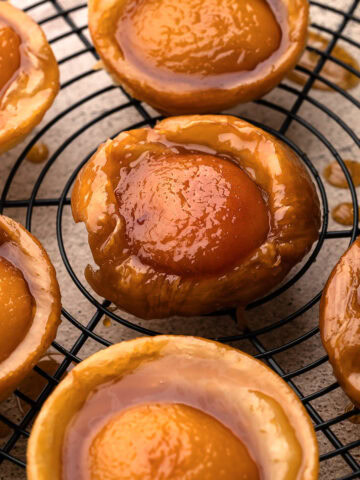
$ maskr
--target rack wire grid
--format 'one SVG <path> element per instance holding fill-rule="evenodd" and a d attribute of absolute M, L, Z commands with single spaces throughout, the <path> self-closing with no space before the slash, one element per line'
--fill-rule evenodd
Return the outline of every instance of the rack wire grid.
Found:
<path fill-rule="evenodd" d="M 90 39 L 87 27 L 87 3 L 77 0 L 42 0 L 32 4 L 30 0 L 19 0 L 12 3 L 28 12 L 43 27 L 58 58 L 62 77 L 61 92 L 45 120 L 26 143 L 2 157 L 0 167 L 0 211 L 20 221 L 40 239 L 49 252 L 57 271 L 63 295 L 62 323 L 48 358 L 56 359 L 50 372 L 42 362 L 34 370 L 30 381 L 23 383 L 7 401 L 0 406 L 0 479 L 25 479 L 26 445 L 32 423 L 45 400 L 70 368 L 92 353 L 115 342 L 143 335 L 154 335 L 158 333 L 194 334 L 224 342 L 242 349 L 263 360 L 291 386 L 302 401 L 314 423 L 320 447 L 320 478 L 348 480 L 360 477 L 360 447 L 359 426 L 349 420 L 360 411 L 346 408 L 349 402 L 336 382 L 320 340 L 318 325 L 318 304 L 325 281 L 339 257 L 358 234 L 358 227 L 343 229 L 331 221 L 329 207 L 350 197 L 354 207 L 354 225 L 358 225 L 358 206 L 356 190 L 343 159 L 358 156 L 359 138 L 359 90 L 345 91 L 322 74 L 325 62 L 334 62 L 358 77 L 360 72 L 332 55 L 334 48 L 339 43 L 356 56 L 360 54 L 360 0 L 336 0 L 329 4 L 311 1 L 311 29 L 325 35 L 329 42 L 325 51 L 308 47 L 319 56 L 313 71 L 301 66 L 295 68 L 305 76 L 304 86 L 299 86 L 285 80 L 272 92 L 262 99 L 229 111 L 258 125 L 288 144 L 305 163 L 317 187 L 322 204 L 323 220 L 319 239 L 312 251 L 276 290 L 247 307 L 248 328 L 243 331 L 235 321 L 235 313 L 230 311 L 194 319 L 172 319 L 145 322 L 117 310 L 90 290 L 83 276 L 84 265 L 91 259 L 83 226 L 73 225 L 70 208 L 71 187 L 81 167 L 91 156 L 100 142 L 124 130 L 154 125 L 159 117 L 155 111 L 130 97 L 124 90 L 114 85 L 104 72 L 93 67 L 98 58 Z M 325 165 L 335 160 L 340 164 L 349 184 L 349 190 L 338 191 L 322 181 L 321 172 Z M 27 154 L 33 145 L 44 140 L 52 153 L 45 164 L 35 165 L 26 161 Z M 324 92 L 313 88 L 316 81 L 333 91 Z"/>

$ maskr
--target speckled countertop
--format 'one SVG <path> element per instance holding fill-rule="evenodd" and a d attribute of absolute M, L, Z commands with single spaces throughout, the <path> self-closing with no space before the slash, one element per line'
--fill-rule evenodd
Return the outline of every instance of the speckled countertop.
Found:
<path fill-rule="evenodd" d="M 36 206 L 32 209 L 31 228 L 47 249 L 57 270 L 66 311 L 84 325 L 88 324 L 96 309 L 73 282 L 61 256 L 57 239 L 57 214 L 62 227 L 61 237 L 68 261 L 80 282 L 86 286 L 83 274 L 84 267 L 91 258 L 83 225 L 74 225 L 67 201 L 62 209 L 57 208 L 63 191 L 68 198 L 67 183 L 78 166 L 104 139 L 143 120 L 140 109 L 128 104 L 128 100 L 119 89 L 113 88 L 110 79 L 104 72 L 91 70 L 96 60 L 85 42 L 89 37 L 86 27 L 86 3 L 79 0 L 42 1 L 30 13 L 37 21 L 49 19 L 42 25 L 49 39 L 57 39 L 52 45 L 61 65 L 61 81 L 64 88 L 43 121 L 34 134 L 47 127 L 42 139 L 50 149 L 49 164 L 35 165 L 23 160 L 16 170 L 8 191 L 7 200 L 28 200 L 36 188 Z M 298 119 L 292 122 L 286 134 L 308 157 L 319 172 L 333 159 L 335 150 L 345 159 L 359 160 L 359 152 L 349 132 L 337 121 L 338 117 L 359 136 L 360 132 L 359 111 L 348 96 L 311 89 L 308 100 L 304 101 L 298 113 Z M 272 324 L 297 312 L 293 320 L 270 332 L 259 336 L 258 340 L 268 350 L 290 342 L 318 326 L 318 303 L 300 316 L 298 310 L 320 292 L 332 268 L 349 243 L 349 238 L 339 239 L 334 235 L 325 240 L 317 259 L 295 284 L 273 300 L 251 310 L 247 315 L 249 324 L 252 329 Z M 316 409 L 321 418 L 318 423 L 326 422 L 344 413 L 349 401 L 339 388 L 329 387 L 328 393 L 319 396 L 315 393 L 335 383 L 328 362 L 320 362 L 319 366 L 305 373 L 293 377 L 293 383 L 306 396 L 313 395 L 308 404 Z M 239 329 L 229 318 L 179 319 L 144 322 L 125 314 L 123 316 L 136 324 L 162 332 L 192 334 L 209 337 L 240 334 Z M 290 90 L 278 88 L 266 96 L 267 104 L 249 104 L 235 108 L 231 112 L 261 123 L 278 130 L 285 119 L 284 113 L 271 107 L 271 103 L 290 110 L 298 97 Z M 291 348 L 272 356 L 285 373 L 293 372 L 324 357 L 318 332 Z M 321 463 L 321 479 L 333 480 L 347 476 L 352 470 L 343 457 L 331 454 L 334 448 L 321 428 L 318 433 L 321 455 L 329 452 L 329 458 Z M 109 327 L 101 319 L 95 328 L 94 332 L 113 343 L 138 336 L 137 332 L 113 321 Z M 346 420 L 334 423 L 327 431 L 334 433 L 342 444 L 346 445 L 359 439 L 360 427 Z M 338 14 L 312 5 L 311 12 L 312 22 L 335 31 L 344 18 Z M 0 193 L 12 168 L 26 146 L 26 142 L 0 158 Z M 67 349 L 72 348 L 80 334 L 80 330 L 64 318 L 57 336 L 57 342 Z M 0 413 L 17 424 L 23 420 L 23 408 L 13 395 L 9 400 L 0 405 Z M 25 471 L 7 460 L 0 465 L 0 480 L 25 479 Z M 351 197 L 347 190 L 338 190 L 324 183 L 330 208 Z M 25 224 L 27 211 L 26 202 L 14 202 L 12 208 L 4 208 L 4 213 Z M 76 354 L 83 359 L 103 346 L 94 340 L 88 339 Z M 342 35 L 360 40 L 360 22 L 348 21 Z M 26 441 L 21 437 L 10 453 L 21 460 L 25 459 Z M 252 354 L 258 353 L 254 344 L 247 339 L 232 344 Z M 338 9 L 349 9 L 353 0 L 333 0 L 330 5 Z M 13 5 L 23 8 L 30 6 L 36 0 L 12 0 Z M 346 43 L 346 48 L 359 60 L 359 50 Z M 329 231 L 344 229 L 329 219 Z M 350 451 L 360 464 L 360 447 Z M 59 7 L 69 10 L 67 17 L 57 16 Z M 83 34 L 83 39 L 71 31 L 70 22 Z M 347 92 L 359 101 L 360 88 Z M 55 199 L 50 206 L 45 206 L 43 199 Z M 149 115 L 156 116 L 148 106 L 142 106 Z M 39 190 L 35 184 L 42 174 L 43 178 Z M 287 278 L 292 278 L 302 266 L 298 266 Z M 360 4 L 353 13 L 360 19 Z M 286 80 L 284 83 L 296 89 L 300 87 Z M 4 445 L 10 436 L 0 440 L 0 445 Z M 330 109 L 334 116 L 327 115 L 325 109 Z M 57 122 L 51 122 L 58 114 Z"/>

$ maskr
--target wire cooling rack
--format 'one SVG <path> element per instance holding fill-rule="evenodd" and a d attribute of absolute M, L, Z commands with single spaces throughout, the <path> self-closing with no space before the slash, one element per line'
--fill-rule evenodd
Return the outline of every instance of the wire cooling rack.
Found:
<path fill-rule="evenodd" d="M 58 57 L 62 69 L 68 67 L 55 113 L 37 132 L 26 146 L 12 152 L 0 200 L 0 212 L 15 217 L 20 216 L 28 229 L 34 231 L 34 222 L 47 223 L 47 216 L 54 215 L 53 228 L 45 229 L 40 237 L 53 256 L 58 255 L 57 268 L 63 271 L 65 289 L 72 292 L 72 307 L 63 307 L 63 335 L 59 334 L 51 349 L 61 358 L 55 373 L 51 374 L 36 366 L 35 375 L 43 378 L 45 386 L 35 398 L 18 388 L 10 402 L 20 402 L 27 407 L 14 415 L 12 407 L 0 411 L 0 426 L 7 428 L 7 435 L 0 444 L 0 478 L 24 478 L 26 442 L 32 423 L 43 403 L 70 366 L 80 361 L 93 351 L 108 346 L 114 341 L 101 324 L 105 318 L 111 319 L 113 328 L 121 330 L 120 339 L 160 333 L 179 333 L 175 324 L 143 322 L 128 315 L 116 313 L 107 301 L 97 298 L 77 271 L 68 245 L 73 245 L 72 251 L 83 252 L 77 245 L 77 228 L 68 222 L 71 188 L 78 172 L 94 151 L 96 144 L 84 140 L 80 146 L 81 156 L 62 163 L 69 148 L 87 132 L 96 127 L 100 130 L 98 142 L 123 130 L 154 125 L 159 117 L 148 107 L 132 98 L 95 69 L 86 67 L 82 71 L 84 57 L 95 63 L 98 57 L 91 43 L 84 20 L 87 4 L 77 0 L 43 0 L 33 4 L 20 0 L 12 3 L 22 7 L 43 26 Z M 359 77 L 360 73 L 331 54 L 338 41 L 358 51 L 360 47 L 359 36 L 352 34 L 351 26 L 360 24 L 360 1 L 337 0 L 328 5 L 312 0 L 311 8 L 320 20 L 323 15 L 331 15 L 335 22 L 312 22 L 313 29 L 328 35 L 329 43 L 325 51 L 308 47 L 320 56 L 313 71 L 300 66 L 296 69 L 305 76 L 305 84 L 300 87 L 285 81 L 269 96 L 254 103 L 255 117 L 249 119 L 288 144 L 305 163 L 317 187 L 323 208 L 323 220 L 320 238 L 311 253 L 301 265 L 278 289 L 248 307 L 248 315 L 272 317 L 267 321 L 251 324 L 251 330 L 239 331 L 234 322 L 235 312 L 228 311 L 199 320 L 207 325 L 216 322 L 215 334 L 211 334 L 212 328 L 200 334 L 243 348 L 269 364 L 298 394 L 314 423 L 321 448 L 321 478 L 342 480 L 360 478 L 360 444 L 359 427 L 348 421 L 357 411 L 339 411 L 339 397 L 344 403 L 344 395 L 332 376 L 327 357 L 319 345 L 315 346 L 316 356 L 308 356 L 308 349 L 320 341 L 317 323 L 317 307 L 321 294 L 322 278 L 318 289 L 316 264 L 326 247 L 325 258 L 335 245 L 343 249 L 358 236 L 358 228 L 342 229 L 332 228 L 329 216 L 329 192 L 319 173 L 319 164 L 311 157 L 293 129 L 299 127 L 309 139 L 316 139 L 330 161 L 336 160 L 345 173 L 354 210 L 354 225 L 358 225 L 358 207 L 356 191 L 344 163 L 344 152 L 357 150 L 360 144 L 358 133 L 354 129 L 359 119 L 360 101 L 353 92 L 343 90 L 321 74 L 326 61 L 335 62 Z M 61 137 L 46 164 L 31 173 L 27 164 L 30 190 L 25 194 L 18 187 L 17 177 L 24 165 L 26 156 L 33 145 L 41 139 Z M 334 91 L 338 102 L 347 106 L 339 112 L 313 90 L 314 81 L 320 81 Z M 299 298 L 292 312 L 280 310 L 280 316 L 275 314 L 278 298 L 292 298 L 289 291 Z M 319 128 L 318 116 L 322 125 L 333 124 L 338 136 L 346 138 L 345 145 L 338 147 L 330 127 Z M 305 277 L 314 283 L 310 297 L 303 294 L 299 286 Z M 56 171 L 65 171 L 65 183 L 57 191 Z M 114 114 L 120 129 L 106 127 Z M 199 334 L 199 330 L 190 322 L 185 333 Z M 60 20 L 61 26 L 54 37 L 52 25 Z M 271 335 L 278 340 L 270 346 L 265 335 Z M 248 120 L 246 106 L 238 114 Z M 47 185 L 51 170 L 54 170 L 52 185 Z M 57 192 L 45 198 L 41 193 L 44 186 L 44 192 Z M 101 99 L 110 94 L 115 94 L 103 103 Z M 282 333 L 286 329 L 293 332 L 292 336 Z M 288 368 L 284 367 L 284 359 L 288 359 Z M 331 261 L 326 276 L 335 262 Z M 95 111 L 92 102 L 98 100 Z M 90 315 L 85 319 L 83 309 Z"/>

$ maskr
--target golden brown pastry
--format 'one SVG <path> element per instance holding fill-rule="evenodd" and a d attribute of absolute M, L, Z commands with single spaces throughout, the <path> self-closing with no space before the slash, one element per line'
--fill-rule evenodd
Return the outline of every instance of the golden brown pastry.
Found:
<path fill-rule="evenodd" d="M 320 327 L 322 342 L 327 352 L 337 380 L 346 393 L 355 404 L 360 405 L 360 361 L 359 356 L 360 334 L 360 301 L 359 297 L 360 275 L 360 238 L 358 238 L 343 255 L 333 270 L 324 289 L 320 305 Z"/>
<path fill-rule="evenodd" d="M 275 87 L 288 72 L 293 69 L 306 44 L 309 6 L 307 0 L 186 0 L 175 0 L 89 0 L 89 26 L 94 45 L 109 73 L 132 95 L 161 111 L 173 114 L 216 112 L 225 108 L 260 97 Z"/>
<path fill-rule="evenodd" d="M 6 398 L 20 383 L 46 351 L 55 337 L 60 320 L 61 305 L 60 300 L 60 293 L 55 271 L 47 254 L 37 239 L 33 236 L 19 224 L 7 217 L 0 215 L 0 400 Z"/>
<path fill-rule="evenodd" d="M 23 139 L 39 123 L 57 95 L 59 88 L 59 69 L 53 53 L 42 30 L 27 14 L 13 6 L 8 2 L 0 2 L 0 154 L 8 150 Z"/>
<path fill-rule="evenodd" d="M 158 336 L 151 338 L 141 338 L 115 345 L 93 355 L 72 370 L 47 400 L 32 429 L 27 452 L 27 472 L 29 480 L 128 480 L 152 480 L 157 477 L 166 480 L 230 480 L 237 479 L 316 480 L 318 476 L 318 450 L 314 430 L 309 417 L 297 396 L 282 379 L 262 363 L 242 352 L 215 342 L 189 337 Z"/>
<path fill-rule="evenodd" d="M 121 308 L 142 318 L 161 318 L 177 314 L 191 316 L 248 303 L 273 288 L 308 251 L 317 238 L 320 221 L 319 202 L 314 186 L 301 162 L 289 148 L 264 131 L 246 122 L 230 116 L 183 116 L 163 120 L 154 129 L 146 128 L 121 133 L 117 138 L 102 145 L 78 175 L 72 196 L 72 210 L 75 221 L 85 223 L 89 236 L 89 243 L 98 269 L 86 267 L 86 278 L 97 293 L 113 302 Z"/>

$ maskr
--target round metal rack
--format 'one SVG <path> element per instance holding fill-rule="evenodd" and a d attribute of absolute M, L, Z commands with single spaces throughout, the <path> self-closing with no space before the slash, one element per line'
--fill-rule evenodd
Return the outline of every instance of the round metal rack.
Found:
<path fill-rule="evenodd" d="M 63 219 L 64 209 L 70 205 L 70 191 L 79 170 L 93 153 L 87 151 L 84 158 L 74 167 L 61 194 L 53 198 L 42 198 L 37 195 L 48 172 L 66 148 L 85 131 L 110 115 L 121 112 L 130 107 L 135 109 L 141 120 L 125 127 L 129 129 L 155 124 L 158 118 L 141 103 L 133 99 L 122 88 L 119 103 L 98 113 L 92 120 L 74 127 L 71 133 L 45 164 L 35 182 L 29 198 L 10 199 L 9 194 L 17 173 L 30 149 L 56 124 L 91 100 L 107 92 L 121 88 L 112 85 L 109 79 L 109 85 L 96 91 L 75 102 L 48 121 L 28 143 L 13 166 L 5 183 L 0 199 L 0 211 L 11 215 L 11 210 L 26 208 L 26 227 L 31 230 L 34 213 L 38 207 L 52 207 L 57 209 L 57 243 L 64 266 L 79 292 L 93 305 L 95 312 L 86 325 L 67 310 L 63 309 L 63 322 L 70 322 L 78 333 L 76 340 L 70 349 L 56 340 L 52 347 L 64 357 L 55 374 L 51 375 L 40 368 L 35 366 L 35 372 L 46 380 L 46 385 L 38 397 L 33 399 L 19 390 L 15 392 L 16 397 L 28 405 L 27 411 L 17 423 L 0 412 L 0 426 L 5 425 L 11 432 L 0 447 L 0 473 L 7 461 L 19 467 L 19 478 L 24 478 L 25 461 L 17 455 L 17 444 L 28 437 L 32 422 L 44 402 L 71 364 L 81 361 L 79 351 L 89 341 L 93 341 L 105 347 L 112 343 L 95 331 L 98 324 L 106 315 L 115 322 L 142 335 L 153 335 L 166 332 L 149 329 L 143 323 L 123 318 L 110 309 L 110 302 L 97 300 L 86 285 L 75 273 L 64 242 Z M 331 55 L 339 39 L 360 50 L 360 41 L 345 34 L 349 22 L 360 23 L 359 0 L 354 0 L 346 11 L 336 8 L 336 1 L 331 5 L 311 0 L 311 6 L 333 13 L 339 17 L 338 29 L 332 29 L 313 22 L 312 28 L 330 35 L 330 41 L 325 51 L 307 47 L 319 55 L 319 60 L 312 71 L 300 66 L 295 68 L 307 77 L 302 89 L 283 83 L 277 88 L 292 95 L 295 100 L 289 108 L 267 99 L 261 99 L 254 103 L 280 114 L 284 117 L 279 129 L 262 123 L 257 124 L 288 144 L 306 164 L 317 186 L 323 208 L 323 221 L 319 239 L 311 254 L 296 273 L 289 276 L 287 281 L 267 296 L 248 306 L 249 310 L 268 304 L 296 284 L 315 262 L 326 240 L 348 239 L 351 244 L 359 233 L 357 227 L 341 230 L 330 230 L 328 224 L 328 199 L 325 187 L 315 165 L 303 150 L 287 134 L 292 124 L 297 123 L 320 142 L 340 165 L 347 179 L 354 208 L 354 225 L 358 225 L 358 205 L 355 187 L 341 155 L 330 139 L 300 113 L 303 104 L 308 103 L 335 122 L 354 145 L 360 146 L 360 140 L 349 123 L 313 95 L 312 90 L 315 81 L 321 82 L 337 92 L 339 99 L 347 99 L 356 109 L 360 108 L 359 99 L 322 76 L 322 70 L 326 61 L 333 61 L 360 78 L 360 72 Z M 325 354 L 308 364 L 287 373 L 277 360 L 275 355 L 291 350 L 319 333 L 318 328 L 314 327 L 294 339 L 274 348 L 268 349 L 259 338 L 262 334 L 277 330 L 302 316 L 318 303 L 321 295 L 319 290 L 296 311 L 270 324 L 234 335 L 218 335 L 216 340 L 227 343 L 246 340 L 250 342 L 257 357 L 268 363 L 295 391 L 302 401 L 314 423 L 316 431 L 322 432 L 331 448 L 320 456 L 321 463 L 325 464 L 335 457 L 341 457 L 347 466 L 347 474 L 336 477 L 340 480 L 360 478 L 360 439 L 344 443 L 332 428 L 360 411 L 354 410 L 325 420 L 312 401 L 323 398 L 340 387 L 335 381 L 309 394 L 304 394 L 294 380 L 298 377 L 311 372 L 328 361 Z M 83 47 L 58 60 L 61 66 L 86 54 L 93 54 L 94 60 L 98 58 L 86 32 L 88 25 L 78 26 L 72 14 L 87 8 L 87 3 L 73 0 L 71 8 L 66 8 L 67 0 L 41 0 L 24 9 L 31 15 L 38 7 L 50 4 L 55 13 L 38 22 L 43 26 L 61 17 L 68 27 L 67 31 L 50 40 L 51 44 L 75 37 Z M 65 81 L 62 85 L 62 90 L 75 89 L 79 81 L 94 74 L 96 70 L 90 69 Z M 234 319 L 235 311 L 220 312 Z"/>

